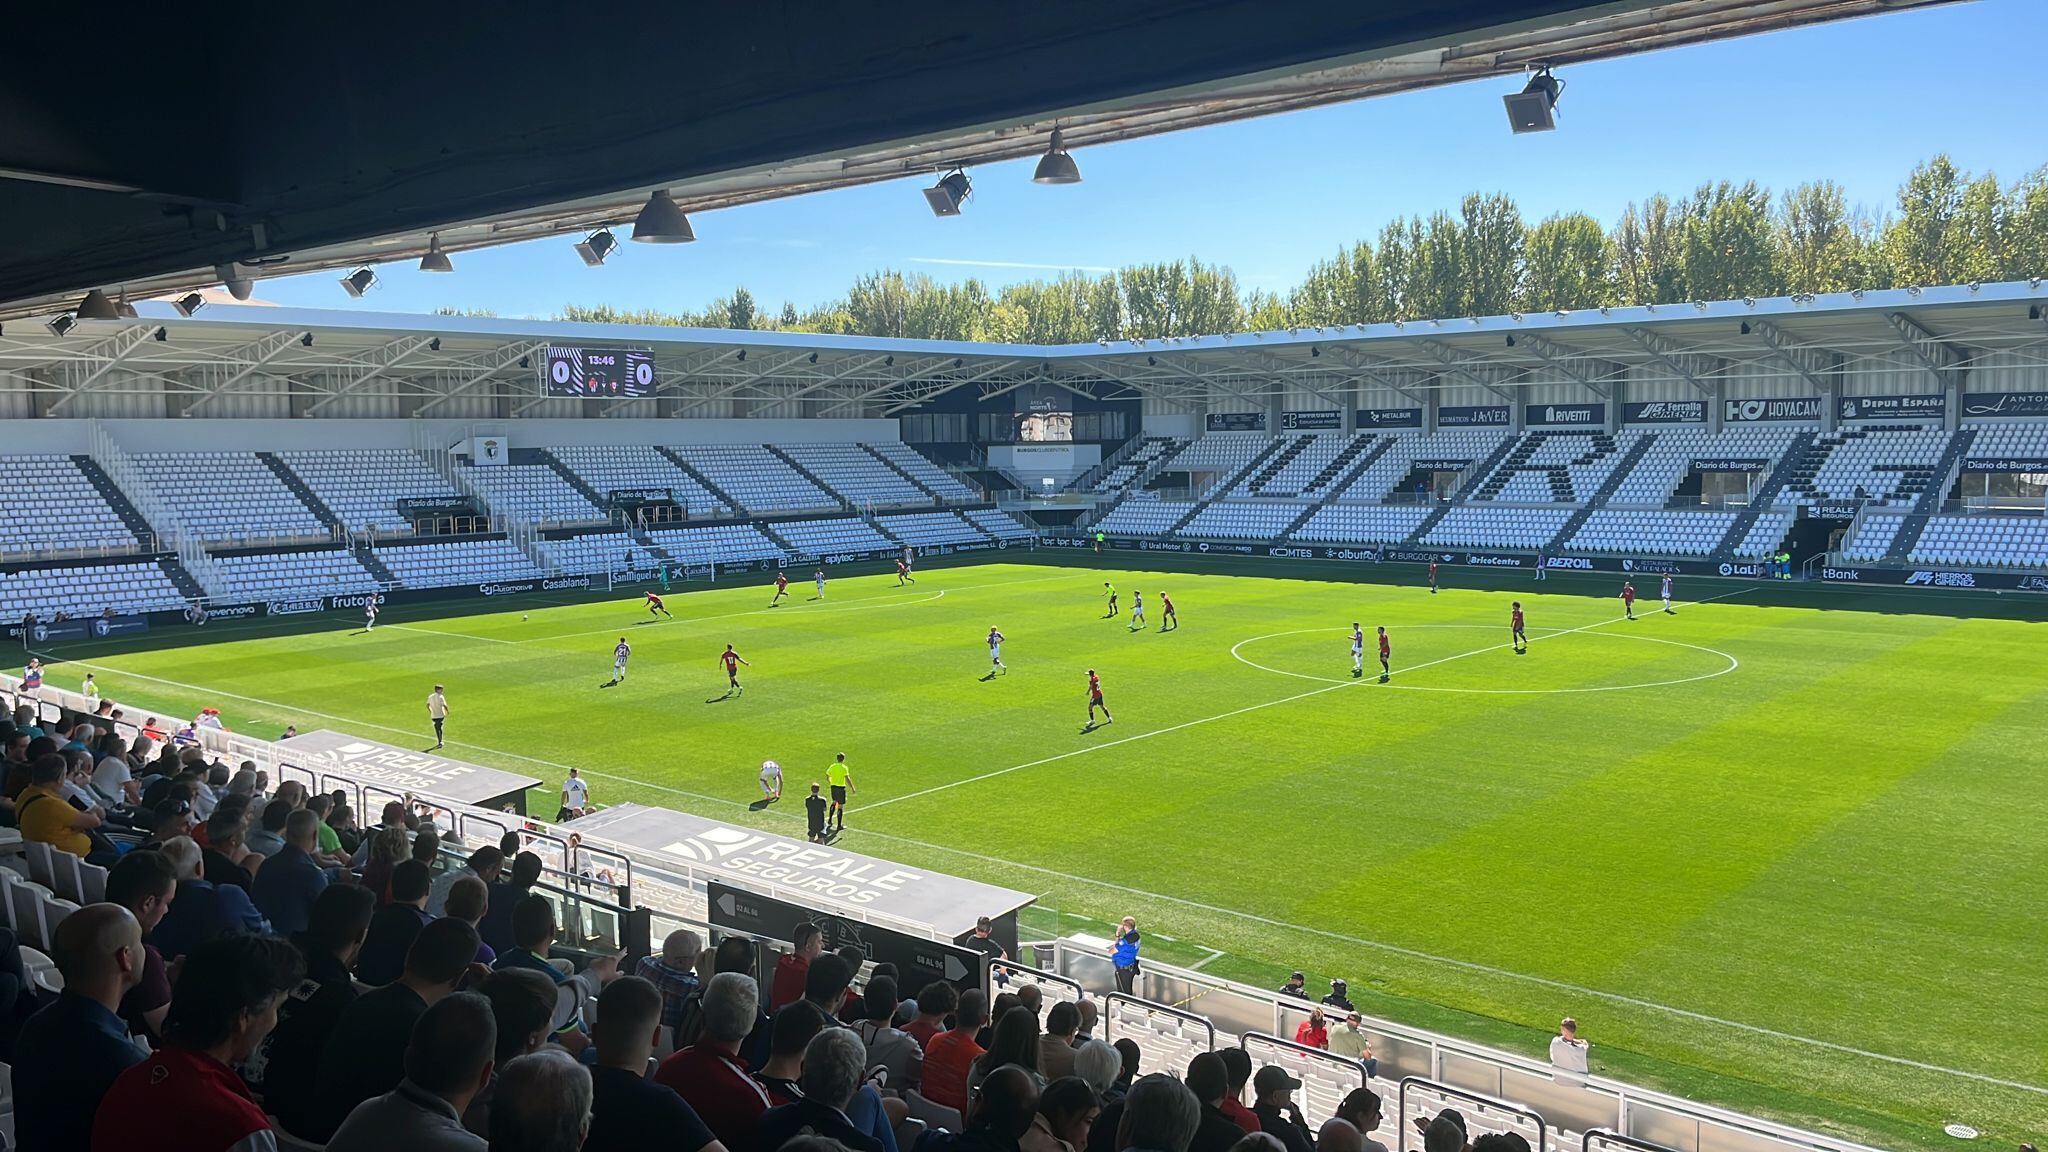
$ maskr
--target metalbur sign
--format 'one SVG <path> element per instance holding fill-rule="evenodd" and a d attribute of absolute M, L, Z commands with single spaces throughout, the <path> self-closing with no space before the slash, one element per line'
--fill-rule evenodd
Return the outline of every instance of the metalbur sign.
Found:
<path fill-rule="evenodd" d="M 1418 408 L 1375 408 L 1357 409 L 1355 416 L 1356 426 L 1360 428 L 1421 428 L 1423 424 L 1423 409 Z"/>

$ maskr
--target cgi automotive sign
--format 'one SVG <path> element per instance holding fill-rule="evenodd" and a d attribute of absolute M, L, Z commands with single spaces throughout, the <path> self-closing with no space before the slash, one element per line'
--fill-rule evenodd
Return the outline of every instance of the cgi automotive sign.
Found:
<path fill-rule="evenodd" d="M 1819 421 L 1822 411 L 1822 399 L 1817 397 L 1765 399 L 1732 399 L 1725 401 L 1724 420 L 1733 423 L 1798 421 Z"/>

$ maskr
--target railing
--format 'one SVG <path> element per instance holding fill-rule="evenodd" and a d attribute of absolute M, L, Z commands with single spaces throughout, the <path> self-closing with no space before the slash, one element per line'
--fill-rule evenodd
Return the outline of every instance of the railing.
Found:
<path fill-rule="evenodd" d="M 89 420 L 90 456 L 157 534 L 175 550 L 182 566 L 205 591 L 212 593 L 220 586 L 218 573 L 202 542 L 185 530 L 182 521 L 141 474 L 140 470 L 98 419 Z"/>
<path fill-rule="evenodd" d="M 1410 1122 L 1407 1105 L 1411 1087 L 1474 1104 L 1482 1115 L 1488 1111 L 1496 1111 L 1532 1122 L 1538 1136 L 1532 1147 L 1538 1152 L 1556 1152 L 1550 1149 L 1548 1135 L 1550 1127 L 1542 1114 L 1506 1101 L 1421 1077 L 1409 1076 L 1402 1079 L 1398 1086 L 1397 1122 L 1398 1138 L 1397 1152 L 1407 1152 L 1412 1138 L 1419 1140 L 1420 1134 Z"/>
<path fill-rule="evenodd" d="M 167 550 L 163 539 L 152 531 L 139 539 L 126 536 L 104 539 L 96 543 L 78 543 L 74 541 L 62 547 L 39 543 L 31 547 L 0 550 L 0 563 L 19 564 L 49 561 L 74 561 L 157 555 Z"/>

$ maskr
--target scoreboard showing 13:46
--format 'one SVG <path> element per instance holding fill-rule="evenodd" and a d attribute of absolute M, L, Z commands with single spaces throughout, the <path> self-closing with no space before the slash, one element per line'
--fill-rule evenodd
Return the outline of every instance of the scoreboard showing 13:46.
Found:
<path fill-rule="evenodd" d="M 546 392 L 550 396 L 590 398 L 626 398 L 652 396 L 657 385 L 653 352 L 647 349 L 552 346 L 547 349 L 544 367 Z"/>

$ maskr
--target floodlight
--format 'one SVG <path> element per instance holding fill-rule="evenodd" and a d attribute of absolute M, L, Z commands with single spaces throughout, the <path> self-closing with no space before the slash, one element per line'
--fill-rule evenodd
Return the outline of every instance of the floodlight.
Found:
<path fill-rule="evenodd" d="M 962 169 L 957 168 L 944 176 L 932 187 L 924 190 L 924 194 L 933 213 L 941 217 L 960 215 L 960 205 L 971 195 L 971 181 Z"/>
<path fill-rule="evenodd" d="M 353 298 L 360 298 L 377 283 L 377 276 L 372 268 L 365 266 L 357 269 L 339 281 L 347 294 Z"/>
<path fill-rule="evenodd" d="M 311 348 L 314 344 L 315 338 L 313 332 L 309 331 L 303 333 L 299 341 L 302 347 Z"/>
<path fill-rule="evenodd" d="M 1554 109 L 1564 85 L 1554 77 L 1547 66 L 1531 78 L 1520 93 L 1505 95 L 1503 99 L 1513 132 L 1517 134 L 1555 130 L 1556 124 Z"/>
<path fill-rule="evenodd" d="M 159 325 L 153 334 L 153 339 L 157 342 L 167 342 L 167 329 Z"/>
<path fill-rule="evenodd" d="M 616 247 L 616 239 L 608 228 L 601 228 L 573 246 L 587 266 L 597 266 L 602 264 L 605 259 Z"/>
<path fill-rule="evenodd" d="M 686 215 L 674 201 L 666 189 L 654 191 L 636 219 L 630 238 L 636 242 L 657 243 L 693 242 L 696 238 Z"/>
<path fill-rule="evenodd" d="M 1034 173 L 1033 182 L 1043 184 L 1070 184 L 1082 182 L 1076 163 L 1066 149 L 1061 130 L 1056 127 L 1052 131 L 1048 150 L 1041 158 Z"/>
<path fill-rule="evenodd" d="M 96 288 L 88 291 L 76 308 L 76 318 L 80 320 L 110 320 L 119 318 L 112 300 L 101 290 Z"/>
<path fill-rule="evenodd" d="M 428 346 L 429 351 L 438 353 L 441 349 L 441 341 L 439 337 L 434 337 L 430 339 Z"/>
<path fill-rule="evenodd" d="M 449 273 L 453 271 L 452 263 L 446 253 L 442 251 L 437 232 L 430 235 L 430 250 L 422 256 L 418 267 L 420 272 L 439 273 Z"/>
<path fill-rule="evenodd" d="M 172 300 L 172 304 L 174 308 L 181 316 L 190 317 L 205 305 L 206 301 L 200 293 L 192 292 Z"/>
<path fill-rule="evenodd" d="M 47 327 L 54 336 L 63 337 L 77 324 L 74 318 L 67 314 L 61 314 L 46 322 Z"/>
<path fill-rule="evenodd" d="M 250 298 L 253 288 L 253 283 L 251 279 L 238 273 L 235 264 L 229 263 L 215 266 L 214 273 L 233 298 L 238 301 L 245 301 Z"/>
<path fill-rule="evenodd" d="M 133 319 L 139 317 L 139 313 L 133 304 L 126 300 L 125 287 L 121 292 L 115 306 L 118 317 L 124 319 Z"/>

